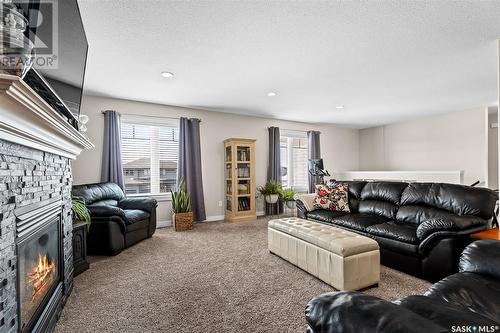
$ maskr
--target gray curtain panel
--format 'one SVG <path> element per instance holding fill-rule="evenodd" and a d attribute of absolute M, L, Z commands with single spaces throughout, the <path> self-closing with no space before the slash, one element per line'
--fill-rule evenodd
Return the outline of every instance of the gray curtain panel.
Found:
<path fill-rule="evenodd" d="M 281 183 L 281 171 L 280 148 L 280 131 L 278 127 L 268 127 L 269 137 L 269 154 L 268 163 L 267 180 L 273 180 L 277 181 Z M 267 215 L 272 215 L 283 212 L 283 206 L 281 202 L 277 205 L 270 205 L 265 203 Z"/>
<path fill-rule="evenodd" d="M 308 143 L 308 159 L 321 159 L 320 146 L 320 131 L 307 131 Z M 321 178 L 315 177 L 309 174 L 308 179 L 309 193 L 315 192 L 315 185 L 319 183 Z"/>
<path fill-rule="evenodd" d="M 103 112 L 104 116 L 104 130 L 103 149 L 101 175 L 101 182 L 112 182 L 116 184 L 125 191 L 122 163 L 121 144 L 121 130 L 120 115 L 117 111 L 107 111 Z"/>
<path fill-rule="evenodd" d="M 181 178 L 185 179 L 187 190 L 190 194 L 195 221 L 201 221 L 206 220 L 206 216 L 203 191 L 201 155 L 200 132 L 200 119 L 190 119 L 182 117 L 180 120 L 178 170 L 177 174 L 178 182 Z"/>

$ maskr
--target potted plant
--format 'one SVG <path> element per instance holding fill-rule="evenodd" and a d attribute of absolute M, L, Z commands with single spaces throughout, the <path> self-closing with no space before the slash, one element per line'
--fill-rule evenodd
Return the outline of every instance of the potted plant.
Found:
<path fill-rule="evenodd" d="M 87 230 L 89 230 L 91 222 L 90 212 L 87 208 L 83 199 L 78 197 L 74 197 L 72 198 L 72 202 L 73 222 L 76 224 L 80 223 L 84 223 L 87 227 Z"/>
<path fill-rule="evenodd" d="M 182 177 L 178 186 L 177 191 L 172 191 L 172 220 L 174 224 L 175 231 L 179 231 L 190 230 L 193 228 L 193 215 L 190 197 L 186 187 L 185 181 Z"/>
<path fill-rule="evenodd" d="M 290 209 L 294 209 L 295 207 L 295 197 L 296 193 L 292 188 L 288 188 L 283 190 L 283 195 L 282 193 L 283 200 L 286 204 L 286 206 Z"/>
<path fill-rule="evenodd" d="M 280 183 L 274 180 L 270 180 L 265 183 L 265 185 L 258 188 L 258 192 L 263 196 L 267 204 L 275 204 L 279 199 L 282 194 L 282 187 Z"/>

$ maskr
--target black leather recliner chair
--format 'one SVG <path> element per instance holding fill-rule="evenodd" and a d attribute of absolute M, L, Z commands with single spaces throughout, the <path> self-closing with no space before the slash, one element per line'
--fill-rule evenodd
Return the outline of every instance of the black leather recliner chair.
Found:
<path fill-rule="evenodd" d="M 144 239 L 151 237 L 154 233 L 156 229 L 156 212 L 157 202 L 155 199 L 147 197 L 138 197 L 126 198 L 122 190 L 117 184 L 111 183 L 97 183 L 91 184 L 73 186 L 72 192 L 72 196 L 82 198 L 90 212 L 92 222 L 87 239 L 87 245 L 88 253 L 94 255 L 116 255 L 126 248 Z"/>
<path fill-rule="evenodd" d="M 435 284 L 423 295 L 414 295 L 392 302 L 385 301 L 376 297 L 357 292 L 340 292 L 323 294 L 310 301 L 306 308 L 307 333 L 346 333 L 375 332 L 393 333 L 406 332 L 410 333 L 458 332 L 499 332 L 500 324 L 500 241 L 483 240 L 474 242 L 465 249 L 460 258 L 459 273 L 449 276 Z"/>
<path fill-rule="evenodd" d="M 345 181 L 349 186 L 349 201 L 350 213 L 319 209 L 308 211 L 303 201 L 297 200 L 298 217 L 334 225 L 373 238 L 379 243 L 382 264 L 424 279 L 434 282 L 446 276 L 457 272 L 460 253 L 470 242 L 470 234 L 485 229 L 493 214 L 498 194 L 490 189 L 442 183 L 369 182 L 357 181 Z"/>

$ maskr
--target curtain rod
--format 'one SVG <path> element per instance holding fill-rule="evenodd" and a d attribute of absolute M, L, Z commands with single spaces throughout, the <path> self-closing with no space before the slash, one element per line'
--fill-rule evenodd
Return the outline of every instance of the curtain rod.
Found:
<path fill-rule="evenodd" d="M 136 114 L 127 113 L 122 115 L 129 116 L 147 117 L 152 118 L 159 118 L 174 119 L 178 120 L 182 117 L 176 117 L 158 116 L 152 116 L 150 115 Z M 103 114 L 107 111 L 115 111 L 113 110 L 104 110 L 100 112 Z M 198 119 L 201 123 L 201 119 L 199 118 L 187 118 L 190 119 Z"/>
<path fill-rule="evenodd" d="M 280 130 L 294 132 L 294 131 L 297 132 L 306 132 L 306 133 L 310 131 L 319 132 L 321 135 L 321 131 L 309 130 L 292 129 L 280 128 L 279 128 Z"/>

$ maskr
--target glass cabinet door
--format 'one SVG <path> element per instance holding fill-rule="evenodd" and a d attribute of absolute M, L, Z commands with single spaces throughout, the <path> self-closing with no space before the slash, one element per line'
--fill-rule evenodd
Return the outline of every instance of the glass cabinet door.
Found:
<path fill-rule="evenodd" d="M 251 177 L 253 177 L 251 169 L 251 160 L 254 156 L 251 156 L 251 150 L 250 146 L 244 145 L 236 145 L 236 186 L 235 190 L 237 195 L 237 206 L 236 208 L 238 212 L 245 212 L 249 211 L 253 209 L 252 205 L 251 194 Z"/>
<path fill-rule="evenodd" d="M 228 144 L 225 148 L 224 156 L 225 164 L 224 176 L 225 180 L 225 206 L 226 210 L 232 212 L 233 210 L 233 196 L 234 192 L 233 179 L 234 172 L 233 174 L 233 146 Z"/>
<path fill-rule="evenodd" d="M 250 154 L 251 150 L 249 146 L 237 145 L 236 148 L 237 156 L 237 161 L 240 162 L 250 162 L 252 157 Z"/>

